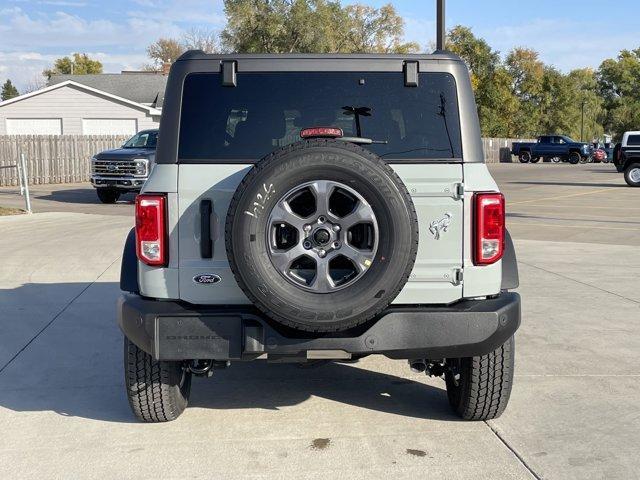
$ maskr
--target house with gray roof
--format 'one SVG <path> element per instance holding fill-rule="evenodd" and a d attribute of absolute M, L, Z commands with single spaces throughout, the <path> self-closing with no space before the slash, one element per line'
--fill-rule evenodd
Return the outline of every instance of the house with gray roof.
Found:
<path fill-rule="evenodd" d="M 0 135 L 132 135 L 141 130 L 158 127 L 163 103 L 167 76 L 161 73 L 141 72 L 123 72 L 119 74 L 73 75 L 53 75 L 45 88 L 10 99 L 0 103 Z"/>

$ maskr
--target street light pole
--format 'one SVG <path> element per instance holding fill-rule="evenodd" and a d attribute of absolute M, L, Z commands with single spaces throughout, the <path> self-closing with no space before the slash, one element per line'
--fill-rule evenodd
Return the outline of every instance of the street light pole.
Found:
<path fill-rule="evenodd" d="M 585 101 L 584 98 L 582 102 L 581 117 L 581 137 L 580 141 L 583 142 L 584 140 L 584 115 Z"/>
<path fill-rule="evenodd" d="M 441 51 L 445 50 L 446 40 L 445 11 L 446 11 L 446 0 L 437 0 L 436 25 L 437 29 L 436 42 L 436 51 Z"/>

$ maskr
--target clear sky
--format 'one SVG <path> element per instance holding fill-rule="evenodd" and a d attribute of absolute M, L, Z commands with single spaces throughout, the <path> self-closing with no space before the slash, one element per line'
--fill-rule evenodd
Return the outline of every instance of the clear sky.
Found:
<path fill-rule="evenodd" d="M 182 32 L 194 27 L 219 30 L 225 22 L 221 0 L 0 0 L 0 83 L 10 77 L 21 90 L 56 58 L 76 52 L 86 52 L 103 62 L 106 72 L 118 72 L 123 69 L 136 69 L 146 62 L 145 47 L 161 36 L 180 36 Z M 640 30 L 637 25 L 640 14 L 640 0 L 618 0 L 614 2 L 591 0 L 447 0 L 447 26 L 461 24 L 471 27 L 475 34 L 484 38 L 496 49 L 504 53 L 515 46 L 529 46 L 539 51 L 543 60 L 565 71 L 578 67 L 597 67 L 603 59 L 613 57 L 623 48 L 632 49 L 640 47 Z M 398 0 L 392 2 L 406 21 L 406 38 L 421 43 L 426 51 L 434 38 L 435 0 Z M 384 4 L 389 0 L 358 0 L 375 7 Z M 342 0 L 346 3 L 357 3 L 350 0 Z"/>

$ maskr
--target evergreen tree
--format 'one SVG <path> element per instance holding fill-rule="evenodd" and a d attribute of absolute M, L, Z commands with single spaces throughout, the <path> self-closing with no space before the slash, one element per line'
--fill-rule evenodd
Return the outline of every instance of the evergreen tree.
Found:
<path fill-rule="evenodd" d="M 20 94 L 16 88 L 12 83 L 10 79 L 7 79 L 5 83 L 3 84 L 2 89 L 0 96 L 1 100 L 4 101 L 18 96 Z"/>

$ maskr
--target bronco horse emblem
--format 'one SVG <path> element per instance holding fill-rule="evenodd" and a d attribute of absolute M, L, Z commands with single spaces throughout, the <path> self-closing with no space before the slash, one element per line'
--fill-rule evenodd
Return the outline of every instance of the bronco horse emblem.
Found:
<path fill-rule="evenodd" d="M 429 231 L 433 235 L 435 240 L 439 240 L 440 238 L 441 232 L 447 232 L 451 222 L 452 215 L 449 213 L 445 213 L 444 217 L 439 220 L 435 220 L 430 223 Z"/>

